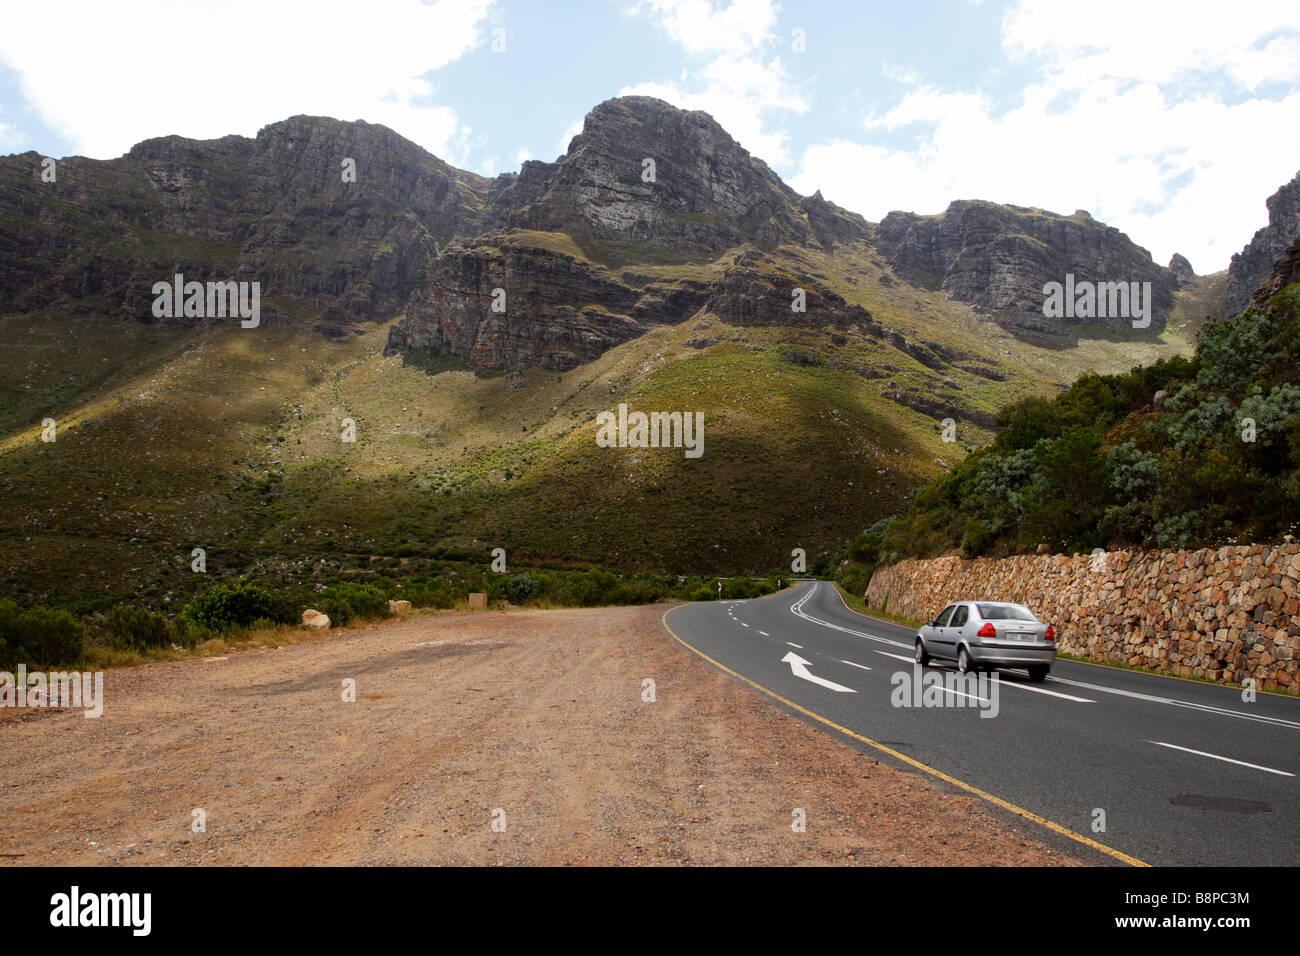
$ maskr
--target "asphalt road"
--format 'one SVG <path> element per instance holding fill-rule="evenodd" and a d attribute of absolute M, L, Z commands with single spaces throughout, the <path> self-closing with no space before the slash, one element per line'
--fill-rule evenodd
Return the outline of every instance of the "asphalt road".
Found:
<path fill-rule="evenodd" d="M 905 768 L 920 763 L 952 785 L 980 791 L 1002 813 L 1016 814 L 1041 837 L 1052 833 L 1098 861 L 1197 866 L 1234 865 L 1295 865 L 1300 851 L 1300 700 L 1263 693 L 1246 703 L 1238 689 L 1058 659 L 1045 683 L 1030 684 L 1024 670 L 998 670 L 996 684 L 929 691 L 930 707 L 916 684 L 913 629 L 862 616 L 847 607 L 831 583 L 806 583 L 768 598 L 683 605 L 664 614 L 664 625 L 678 641 L 789 710 L 877 758 Z M 931 681 L 956 675 L 953 667 L 941 663 L 923 669 Z"/>

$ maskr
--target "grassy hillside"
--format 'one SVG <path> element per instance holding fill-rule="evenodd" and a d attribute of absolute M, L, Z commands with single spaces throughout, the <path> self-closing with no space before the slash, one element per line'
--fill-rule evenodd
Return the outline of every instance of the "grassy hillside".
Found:
<path fill-rule="evenodd" d="M 1184 350 L 1178 337 L 1085 337 L 1072 349 L 1043 349 L 1019 341 L 963 306 L 899 282 L 865 244 L 826 253 L 784 248 L 769 252 L 766 267 L 810 276 L 950 363 L 937 370 L 862 330 L 732 326 L 707 313 L 651 332 L 567 373 L 487 371 L 444 357 L 422 366 L 382 354 L 386 328 L 332 342 L 297 326 L 227 327 L 168 332 L 103 316 L 28 316 L 0 318 L 0 488 L 8 504 L 0 521 L 0 594 L 90 607 L 124 596 L 166 606 L 225 576 L 275 574 L 301 580 L 378 566 L 413 567 L 455 556 L 488 562 L 491 547 L 506 547 L 512 563 L 531 561 L 690 573 L 763 572 L 788 568 L 792 548 L 828 555 L 871 523 L 903 510 L 915 489 L 990 440 L 986 425 L 998 408 L 1026 395 L 1048 395 L 1087 368 L 1110 371 Z M 688 460 L 680 449 L 609 449 L 596 446 L 596 415 L 624 401 L 634 410 L 704 412 L 704 456 Z M 636 264 L 637 271 L 706 281 L 731 259 L 714 262 Z M 592 256 L 563 234 L 515 233 L 508 240 Z M 958 442 L 943 443 L 936 406 L 958 409 Z M 190 551 L 206 548 L 209 574 L 190 572 Z M 58 422 L 57 442 L 40 442 L 40 420 Z M 345 418 L 356 421 L 356 442 L 340 440 Z M 617 256 L 597 267 L 626 268 Z"/>
<path fill-rule="evenodd" d="M 1187 288 L 1177 295 L 1175 308 L 1171 314 L 1170 323 L 1179 333 L 1190 340 L 1194 340 L 1202 325 L 1208 320 L 1223 318 L 1228 271 L 1224 270 L 1213 274 L 1195 277 Z"/>

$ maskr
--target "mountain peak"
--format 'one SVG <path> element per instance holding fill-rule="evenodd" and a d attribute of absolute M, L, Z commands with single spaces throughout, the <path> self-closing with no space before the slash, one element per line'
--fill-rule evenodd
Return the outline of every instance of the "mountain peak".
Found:
<path fill-rule="evenodd" d="M 1269 216 L 1268 224 L 1257 231 L 1248 245 L 1239 253 L 1233 255 L 1228 271 L 1224 317 L 1238 314 L 1250 304 L 1253 292 L 1270 278 L 1274 265 L 1287 251 L 1293 240 L 1300 235 L 1300 170 L 1295 176 L 1265 201 Z"/>
<path fill-rule="evenodd" d="M 1167 268 L 1181 278 L 1190 279 L 1196 278 L 1196 274 L 1188 259 L 1180 253 L 1175 252 L 1171 258 Z"/>
<path fill-rule="evenodd" d="M 602 240 L 666 248 L 688 255 L 713 255 L 746 242 L 769 246 L 785 240 L 804 244 L 817 241 L 799 205 L 800 197 L 738 143 L 707 112 L 682 110 L 653 97 L 631 96 L 604 100 L 588 113 L 581 133 L 573 138 L 565 155 L 554 163 L 531 165 L 494 203 L 510 225 L 531 229 L 565 231 Z"/>
<path fill-rule="evenodd" d="M 1091 282 L 1150 281 L 1153 295 L 1152 326 L 1160 329 L 1166 322 L 1177 284 L 1175 275 L 1152 261 L 1149 253 L 1118 230 L 1095 220 L 1083 209 L 1068 217 L 1038 208 L 999 204 L 982 200 L 956 200 L 942 214 L 926 216 L 892 211 L 878 226 L 877 245 L 899 277 L 916 286 L 943 291 L 989 315 L 1006 328 L 1023 333 L 1068 334 L 1060 320 L 1043 315 L 1044 282 L 1065 282 L 1068 273 Z M 1098 324 L 1120 329 L 1130 328 L 1130 316 L 1109 316 L 1095 320 Z"/>

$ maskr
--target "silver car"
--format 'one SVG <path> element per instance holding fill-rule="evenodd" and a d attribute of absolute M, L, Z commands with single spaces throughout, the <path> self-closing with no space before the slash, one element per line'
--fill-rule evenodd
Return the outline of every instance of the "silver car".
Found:
<path fill-rule="evenodd" d="M 1025 606 L 1006 602 L 964 601 L 948 605 L 930 622 L 919 629 L 916 636 L 915 661 L 924 666 L 933 658 L 955 661 L 961 673 L 998 667 L 1027 668 L 1031 681 L 1043 681 L 1056 657 L 1056 635 L 1053 627 L 1042 622 Z"/>

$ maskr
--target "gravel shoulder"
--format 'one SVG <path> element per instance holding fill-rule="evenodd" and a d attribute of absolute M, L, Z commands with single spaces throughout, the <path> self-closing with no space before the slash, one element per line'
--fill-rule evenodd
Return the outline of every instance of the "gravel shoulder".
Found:
<path fill-rule="evenodd" d="M 892 769 L 786 714 L 678 647 L 659 625 L 663 607 L 435 614 L 324 635 L 318 640 L 208 659 L 156 663 L 105 672 L 105 713 L 97 720 L 66 710 L 0 722 L 0 866 L 121 864 L 222 865 L 378 864 L 577 865 L 656 864 L 1077 865 L 1085 861 L 1004 820 L 972 796 L 941 791 L 921 776 Z M 806 832 L 792 829 L 796 807 L 804 812 Z M 355 681 L 355 703 L 343 700 L 348 679 Z M 196 809 L 203 812 L 206 831 L 193 831 Z M 646 678 L 654 682 L 654 702 L 643 700 Z"/>

